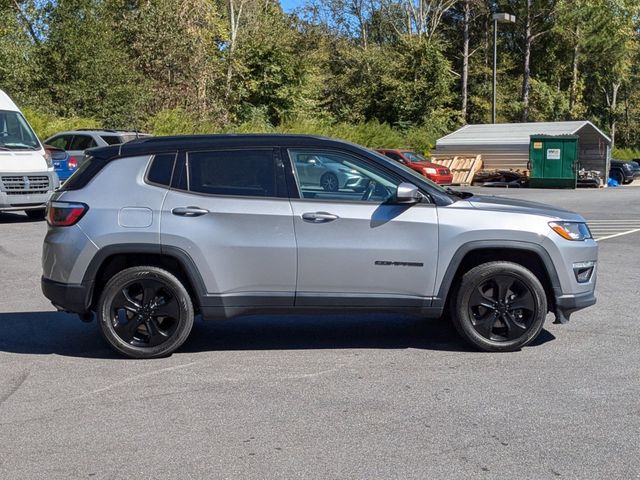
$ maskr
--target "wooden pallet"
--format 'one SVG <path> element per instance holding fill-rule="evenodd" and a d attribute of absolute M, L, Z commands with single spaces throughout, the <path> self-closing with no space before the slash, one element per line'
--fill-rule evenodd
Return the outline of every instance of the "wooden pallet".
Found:
<path fill-rule="evenodd" d="M 480 154 L 474 157 L 463 156 L 445 157 L 432 157 L 431 161 L 434 163 L 445 166 L 453 173 L 453 179 L 452 183 L 458 185 L 470 185 L 477 171 L 479 171 L 482 167 L 482 158 Z"/>

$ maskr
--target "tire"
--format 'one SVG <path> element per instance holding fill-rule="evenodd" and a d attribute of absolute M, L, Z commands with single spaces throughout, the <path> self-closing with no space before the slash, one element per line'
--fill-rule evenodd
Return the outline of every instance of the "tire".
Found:
<path fill-rule="evenodd" d="M 169 272 L 161 268 L 149 266 L 141 266 L 126 269 L 116 274 L 109 280 L 101 293 L 97 308 L 98 325 L 103 336 L 112 348 L 119 353 L 131 358 L 155 358 L 168 356 L 181 346 L 190 334 L 194 321 L 193 303 L 188 292 L 179 279 Z"/>
<path fill-rule="evenodd" d="M 617 181 L 619 185 L 622 185 L 624 181 L 624 177 L 621 171 L 617 170 L 612 170 L 614 171 L 611 171 L 609 177 Z"/>
<path fill-rule="evenodd" d="M 338 178 L 335 174 L 331 173 L 325 173 L 320 180 L 320 184 L 323 189 L 330 192 L 335 192 L 339 190 L 339 183 Z"/>
<path fill-rule="evenodd" d="M 38 220 L 42 220 L 45 218 L 46 214 L 46 210 L 47 209 L 43 208 L 42 209 L 26 210 L 25 212 L 27 216 L 31 219 Z"/>
<path fill-rule="evenodd" d="M 451 303 L 453 324 L 461 336 L 472 345 L 481 350 L 495 352 L 516 350 L 532 342 L 541 332 L 547 313 L 547 301 L 544 288 L 537 277 L 529 270 L 519 264 L 503 261 L 497 261 L 479 265 L 464 274 Z"/>

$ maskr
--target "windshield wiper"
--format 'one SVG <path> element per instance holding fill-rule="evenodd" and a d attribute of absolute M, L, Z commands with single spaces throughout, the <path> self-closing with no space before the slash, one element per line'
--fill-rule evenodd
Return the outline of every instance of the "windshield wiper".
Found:
<path fill-rule="evenodd" d="M 449 194 L 464 199 L 474 196 L 474 194 L 470 192 L 456 191 L 449 187 L 448 187 L 444 190 Z"/>
<path fill-rule="evenodd" d="M 19 143 L 4 143 L 4 148 L 8 150 L 17 149 L 24 149 L 37 150 L 37 147 L 25 144 Z"/>

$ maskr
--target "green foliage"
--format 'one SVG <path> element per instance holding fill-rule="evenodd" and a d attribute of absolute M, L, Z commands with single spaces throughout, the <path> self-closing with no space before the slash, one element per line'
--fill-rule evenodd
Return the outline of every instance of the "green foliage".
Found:
<path fill-rule="evenodd" d="M 40 139 L 45 139 L 60 131 L 74 130 L 80 128 L 101 128 L 101 123 L 97 120 L 93 118 L 79 117 L 60 117 L 53 114 L 44 112 L 27 107 L 23 107 L 22 111 L 25 117 Z"/>
<path fill-rule="evenodd" d="M 419 11 L 403 0 L 312 0 L 292 16 L 284 13 L 276 0 L 30 0 L 0 1 L 0 84 L 26 111 L 41 137 L 62 129 L 82 127 L 111 127 L 145 129 L 156 134 L 235 132 L 294 132 L 340 137 L 372 147 L 409 147 L 428 154 L 436 139 L 463 124 L 490 122 L 491 112 L 493 47 L 491 11 L 514 12 L 518 23 L 499 25 L 497 121 L 518 121 L 523 115 L 524 52 L 526 45 L 527 2 L 520 0 L 422 0 Z M 640 3 L 636 0 L 531 0 L 529 120 L 589 119 L 615 138 L 617 146 L 640 149 Z M 469 40 L 467 104 L 466 117 L 461 115 L 463 43 L 465 24 Z"/>
<path fill-rule="evenodd" d="M 199 118 L 197 114 L 191 113 L 180 107 L 169 109 L 162 110 L 149 118 L 146 125 L 146 130 L 155 135 L 169 135 L 218 133 L 219 127 L 212 122 Z"/>
<path fill-rule="evenodd" d="M 623 160 L 629 160 L 640 159 L 640 150 L 636 149 L 626 148 L 619 149 L 617 148 L 612 151 L 612 158 Z"/>

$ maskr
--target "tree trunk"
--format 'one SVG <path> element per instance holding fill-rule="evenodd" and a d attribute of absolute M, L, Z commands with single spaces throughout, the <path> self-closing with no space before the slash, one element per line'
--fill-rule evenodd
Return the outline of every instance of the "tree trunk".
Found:
<path fill-rule="evenodd" d="M 569 112 L 572 119 L 574 118 L 574 110 L 576 102 L 577 93 L 578 71 L 579 42 L 579 26 L 576 26 L 575 35 L 575 44 L 573 49 L 572 68 L 572 79 L 570 88 L 569 105 Z"/>
<path fill-rule="evenodd" d="M 616 124 L 616 117 L 617 99 L 620 83 L 612 83 L 612 93 L 610 111 L 610 127 L 611 145 L 611 149 L 615 148 Z"/>
<path fill-rule="evenodd" d="M 463 58 L 462 67 L 461 90 L 461 111 L 463 123 L 467 123 L 468 90 L 469 55 L 469 34 L 470 12 L 470 0 L 464 0 L 463 41 Z"/>
<path fill-rule="evenodd" d="M 227 69 L 225 91 L 225 100 L 229 99 L 231 92 L 233 73 L 233 68 L 234 54 L 236 46 L 238 33 L 242 11 L 244 4 L 243 0 L 241 0 L 239 7 L 237 11 L 233 0 L 229 0 L 230 37 L 228 50 L 227 63 Z"/>
<path fill-rule="evenodd" d="M 530 82 L 530 65 L 531 47 L 533 39 L 531 32 L 532 29 L 531 24 L 531 20 L 532 0 L 527 0 L 526 16 L 525 35 L 524 67 L 523 72 L 522 101 L 523 106 L 522 119 L 523 122 L 527 122 L 529 114 L 529 104 Z"/>

